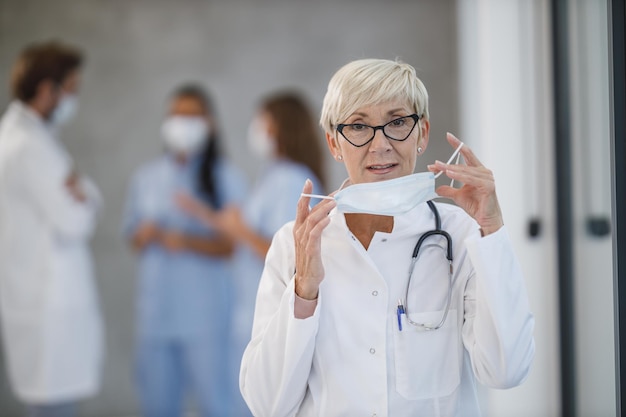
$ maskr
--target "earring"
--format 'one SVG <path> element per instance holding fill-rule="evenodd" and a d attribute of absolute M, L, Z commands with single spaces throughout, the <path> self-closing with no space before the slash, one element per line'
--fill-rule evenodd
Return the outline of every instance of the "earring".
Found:
<path fill-rule="evenodd" d="M 418 147 L 417 149 L 417 153 L 420 154 L 422 153 L 423 149 L 422 147 Z"/>
<path fill-rule="evenodd" d="M 338 155 L 337 158 L 339 161 L 342 161 L 343 159 L 342 155 Z"/>

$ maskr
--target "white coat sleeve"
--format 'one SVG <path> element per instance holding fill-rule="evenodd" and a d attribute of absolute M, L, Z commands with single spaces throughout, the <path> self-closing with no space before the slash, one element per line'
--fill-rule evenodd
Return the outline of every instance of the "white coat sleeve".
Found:
<path fill-rule="evenodd" d="M 29 199 L 40 212 L 46 221 L 58 236 L 64 239 L 75 240 L 81 240 L 89 238 L 95 229 L 96 217 L 98 209 L 101 204 L 100 194 L 93 182 L 86 178 L 81 178 L 81 184 L 84 189 L 87 199 L 83 202 L 78 201 L 71 195 L 66 186 L 66 181 L 71 172 L 72 168 L 69 161 L 47 152 L 45 148 L 36 148 L 21 157 L 21 175 L 20 182 Z"/>
<path fill-rule="evenodd" d="M 240 375 L 240 389 L 245 400 L 253 414 L 258 417 L 279 417 L 295 415 L 306 393 L 309 374 L 311 369 L 317 331 L 319 323 L 319 311 L 322 303 L 321 296 L 314 315 L 306 319 L 295 319 L 294 314 L 295 293 L 294 288 L 294 246 L 292 232 L 293 224 L 289 224 L 278 231 L 274 238 L 268 253 L 257 296 L 252 336 L 243 356 Z"/>
<path fill-rule="evenodd" d="M 463 327 L 463 341 L 471 359 L 474 374 L 481 383 L 492 388 L 506 389 L 519 385 L 527 378 L 534 355 L 535 347 L 533 335 L 534 319 L 530 309 L 521 269 L 514 252 L 506 230 L 503 226 L 499 231 L 482 238 L 470 238 L 466 240 L 467 250 L 475 272 L 467 282 L 465 294 L 465 319 Z"/>

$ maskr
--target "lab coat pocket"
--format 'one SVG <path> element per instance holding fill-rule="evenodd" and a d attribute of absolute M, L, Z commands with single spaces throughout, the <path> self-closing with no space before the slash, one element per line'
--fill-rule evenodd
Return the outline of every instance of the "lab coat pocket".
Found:
<path fill-rule="evenodd" d="M 423 330 L 409 323 L 403 314 L 402 319 L 402 332 L 396 325 L 394 333 L 395 355 L 396 390 L 400 395 L 410 400 L 420 400 L 447 396 L 451 394 L 460 383 L 459 346 L 459 338 L 457 326 L 457 315 L 455 310 L 450 310 L 442 327 L 436 330 Z M 437 323 L 441 318 L 444 311 L 410 314 L 412 321 L 420 323 Z"/>

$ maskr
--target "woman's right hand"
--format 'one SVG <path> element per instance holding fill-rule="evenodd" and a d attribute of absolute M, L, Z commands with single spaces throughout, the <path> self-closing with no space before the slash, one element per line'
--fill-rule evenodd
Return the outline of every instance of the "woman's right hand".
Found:
<path fill-rule="evenodd" d="M 183 192 L 179 192 L 175 197 L 175 202 L 183 211 L 197 219 L 209 227 L 216 227 L 219 223 L 219 222 L 216 216 L 216 212 L 210 207 L 190 194 Z"/>
<path fill-rule="evenodd" d="M 235 206 L 228 206 L 218 211 L 213 209 L 201 201 L 189 194 L 182 192 L 175 196 L 176 204 L 185 212 L 198 220 L 208 227 L 213 228 L 227 236 L 233 240 L 241 240 L 249 231 L 243 219 L 240 209 Z"/>
<path fill-rule="evenodd" d="M 301 196 L 298 202 L 297 210 L 293 234 L 295 243 L 295 291 L 298 296 L 304 299 L 312 300 L 317 298 L 320 284 L 324 278 L 324 271 L 321 254 L 321 238 L 323 230 L 330 224 L 329 212 L 336 206 L 335 200 L 323 200 L 312 209 L 309 209 L 310 197 Z M 312 192 L 313 186 L 312 182 L 307 179 L 302 192 L 308 194 Z"/>
<path fill-rule="evenodd" d="M 70 174 L 66 179 L 65 184 L 66 188 L 70 194 L 76 202 L 83 203 L 87 200 L 87 196 L 82 186 L 80 176 L 77 171 L 73 170 Z"/>

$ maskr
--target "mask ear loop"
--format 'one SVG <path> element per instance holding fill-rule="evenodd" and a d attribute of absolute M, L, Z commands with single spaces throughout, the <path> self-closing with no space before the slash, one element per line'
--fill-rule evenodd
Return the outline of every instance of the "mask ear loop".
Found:
<path fill-rule="evenodd" d="M 330 196 L 314 194 L 301 193 L 301 197 L 308 197 L 322 199 L 330 200 L 334 200 L 334 197 Z"/>
<path fill-rule="evenodd" d="M 301 196 L 304 197 L 319 198 L 317 199 L 335 200 L 334 196 L 330 196 L 314 194 L 301 193 Z M 348 178 L 340 185 L 340 190 L 344 189 L 346 186 L 351 185 L 350 183 L 350 179 Z"/>
<path fill-rule="evenodd" d="M 461 155 L 459 152 L 456 157 L 455 164 L 456 165 L 458 165 L 460 160 Z M 454 188 L 454 179 L 452 179 L 450 184 L 451 185 L 449 186 Z M 460 146 L 458 149 L 460 150 Z"/>
<path fill-rule="evenodd" d="M 458 165 L 461 157 L 460 152 L 465 143 L 461 142 L 459 146 L 457 147 L 452 155 L 446 163 L 446 165 L 448 165 L 456 158 L 455 164 Z M 440 173 L 435 174 L 435 179 L 436 179 L 441 175 L 442 175 L 443 171 L 438 172 Z M 452 179 L 450 185 L 452 188 L 454 185 L 454 179 Z"/>

